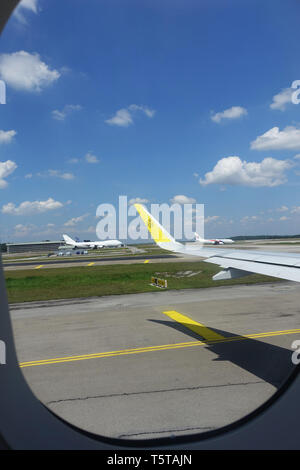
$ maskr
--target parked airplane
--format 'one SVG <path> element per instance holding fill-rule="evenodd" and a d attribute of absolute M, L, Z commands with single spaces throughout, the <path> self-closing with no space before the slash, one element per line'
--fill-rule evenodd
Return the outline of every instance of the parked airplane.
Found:
<path fill-rule="evenodd" d="M 110 248 L 123 246 L 122 242 L 118 240 L 112 240 L 96 241 L 82 242 L 76 241 L 71 238 L 67 235 L 63 233 L 63 237 L 66 243 L 66 245 L 71 246 L 75 249 L 78 248 L 89 248 L 94 249 L 106 247 L 110 247 Z"/>
<path fill-rule="evenodd" d="M 216 245 L 231 244 L 235 242 L 231 239 L 205 239 L 201 238 L 195 231 L 195 236 L 196 242 L 202 243 L 205 244 L 212 244 Z"/>
<path fill-rule="evenodd" d="M 252 250 L 244 250 L 217 248 L 208 248 L 194 244 L 185 245 L 175 240 L 141 204 L 134 204 L 134 205 L 154 240 L 161 248 L 174 252 L 207 258 L 203 261 L 220 265 L 224 269 L 217 274 L 213 276 L 213 280 L 222 280 L 242 277 L 253 273 L 257 273 L 289 280 L 300 282 L 300 255 L 292 253 L 268 252 Z"/>

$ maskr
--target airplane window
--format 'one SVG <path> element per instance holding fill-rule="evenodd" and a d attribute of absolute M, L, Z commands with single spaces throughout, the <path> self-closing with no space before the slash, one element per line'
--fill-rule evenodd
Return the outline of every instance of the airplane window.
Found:
<path fill-rule="evenodd" d="M 220 429 L 248 415 L 270 399 L 286 382 L 299 362 L 300 340 L 299 300 L 300 264 L 300 209 L 295 190 L 299 184 L 300 144 L 300 71 L 297 63 L 299 38 L 297 1 L 231 0 L 143 0 L 95 0 L 66 2 L 39 0 L 21 1 L 3 31 L 0 58 L 0 132 L 1 250 L 15 341 L 20 369 L 37 398 L 56 415 L 84 430 L 111 438 L 138 440 L 190 436 Z M 0 341 L 0 364 L 6 353 Z M 56 15 L 58 4 L 63 14 Z"/>

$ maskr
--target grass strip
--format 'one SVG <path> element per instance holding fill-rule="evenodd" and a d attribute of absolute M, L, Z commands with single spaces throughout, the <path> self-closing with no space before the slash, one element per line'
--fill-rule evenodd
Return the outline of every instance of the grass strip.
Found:
<path fill-rule="evenodd" d="M 32 301 L 87 297 L 145 292 L 160 291 L 160 289 L 150 285 L 151 276 L 168 279 L 168 289 L 202 288 L 243 284 L 249 284 L 281 281 L 276 278 L 255 274 L 239 279 L 224 281 L 213 281 L 211 277 L 221 269 L 214 265 L 199 261 L 200 262 L 188 262 L 170 263 L 166 262 L 142 264 L 93 266 L 94 267 L 78 267 L 56 268 L 36 270 L 32 269 L 16 271 L 9 271 L 5 272 L 6 281 L 9 303 L 28 302 Z M 188 277 L 176 276 L 184 271 L 198 272 L 193 276 Z"/>

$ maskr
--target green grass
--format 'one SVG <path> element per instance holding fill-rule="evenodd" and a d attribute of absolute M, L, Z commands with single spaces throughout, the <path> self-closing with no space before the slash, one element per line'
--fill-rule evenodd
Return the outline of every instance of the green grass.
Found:
<path fill-rule="evenodd" d="M 221 269 L 204 262 L 175 262 L 173 263 L 160 263 L 83 267 L 63 268 L 6 272 L 6 283 L 9 301 L 11 303 L 58 299 L 76 298 L 155 291 L 157 293 L 160 289 L 150 285 L 150 278 L 158 273 L 168 273 L 169 277 L 162 275 L 156 276 L 168 279 L 168 290 L 176 289 L 214 287 L 224 285 L 247 284 L 278 281 L 278 279 L 259 275 L 253 275 L 230 281 L 214 281 L 210 278 Z M 181 271 L 202 271 L 193 277 L 172 277 Z"/>

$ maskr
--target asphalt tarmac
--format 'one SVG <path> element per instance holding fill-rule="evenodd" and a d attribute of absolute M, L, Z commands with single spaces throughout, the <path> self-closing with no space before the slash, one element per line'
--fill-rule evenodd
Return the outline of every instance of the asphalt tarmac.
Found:
<path fill-rule="evenodd" d="M 100 256 L 94 258 L 90 257 L 85 257 L 84 255 L 78 256 L 74 255 L 75 259 L 71 259 L 57 258 L 51 260 L 27 261 L 5 262 L 4 265 L 4 269 L 14 269 L 14 270 L 35 268 L 36 267 L 66 267 L 78 264 L 81 265 L 85 265 L 88 263 L 99 264 L 97 263 L 103 264 L 124 263 L 128 262 L 133 263 L 136 261 L 145 260 L 162 260 L 176 258 L 178 257 L 165 253 L 167 254 L 151 255 L 124 256 L 106 257 L 101 258 Z"/>
<path fill-rule="evenodd" d="M 130 439 L 147 439 L 200 433 L 220 428 L 242 418 L 270 399 L 283 384 L 294 368 L 292 361 L 292 342 L 300 337 L 300 287 L 298 283 L 284 282 L 271 284 L 236 286 L 124 295 L 85 299 L 76 299 L 11 305 L 11 314 L 19 362 L 25 377 L 37 397 L 56 414 L 84 429 L 105 436 Z"/>
<path fill-rule="evenodd" d="M 151 255 L 143 254 L 133 256 L 131 255 L 114 256 L 112 257 L 99 255 L 94 257 L 82 255 L 73 255 L 73 259 L 60 257 L 48 258 L 36 260 L 32 259 L 27 262 L 25 257 L 23 261 L 9 261 L 9 256 L 3 260 L 5 270 L 41 269 L 46 268 L 55 268 L 79 266 L 86 266 L 87 264 L 100 265 L 123 264 L 133 264 L 141 262 L 148 261 L 162 262 L 199 261 L 200 257 L 190 256 L 185 256 L 171 253 L 166 251 L 164 254 Z M 252 242 L 245 243 L 226 246 L 222 245 L 218 246 L 211 245 L 210 247 L 230 250 L 235 249 L 266 251 L 289 253 L 300 253 L 300 245 L 291 243 L 285 244 L 273 243 L 260 245 Z"/>

